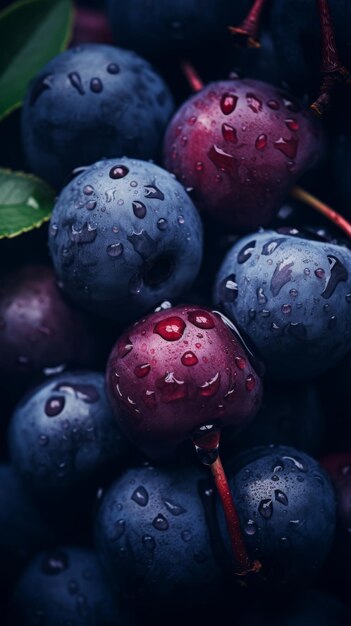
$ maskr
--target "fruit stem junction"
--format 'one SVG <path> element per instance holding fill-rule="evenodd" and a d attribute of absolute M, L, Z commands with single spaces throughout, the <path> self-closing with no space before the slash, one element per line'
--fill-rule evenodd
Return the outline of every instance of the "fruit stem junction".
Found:
<path fill-rule="evenodd" d="M 248 555 L 240 525 L 240 521 L 226 475 L 219 454 L 220 431 L 213 425 L 208 425 L 203 427 L 193 435 L 193 441 L 199 458 L 202 463 L 209 466 L 215 483 L 216 488 L 222 504 L 233 553 L 236 565 L 236 574 L 239 576 L 244 576 L 252 572 L 256 573 L 260 571 L 262 565 L 257 561 L 252 561 Z"/>
<path fill-rule="evenodd" d="M 238 27 L 229 26 L 229 30 L 235 37 L 238 44 L 243 47 L 254 48 L 260 48 L 259 33 L 260 29 L 262 12 L 267 0 L 255 0 L 248 14 Z"/>
<path fill-rule="evenodd" d="M 329 7 L 328 0 L 316 0 L 320 19 L 322 45 L 321 78 L 321 83 L 318 97 L 311 106 L 312 111 L 319 117 L 323 116 L 330 106 L 331 98 L 331 94 L 336 84 L 342 82 L 351 83 L 350 74 L 346 67 L 342 65 L 340 61 L 335 39 L 335 35 Z"/>

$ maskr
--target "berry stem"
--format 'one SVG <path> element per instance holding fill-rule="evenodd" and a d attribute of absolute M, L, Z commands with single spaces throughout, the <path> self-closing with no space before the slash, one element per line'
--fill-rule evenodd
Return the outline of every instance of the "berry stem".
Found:
<path fill-rule="evenodd" d="M 231 545 L 236 565 L 236 574 L 240 576 L 244 576 L 252 572 L 258 572 L 261 568 L 261 564 L 257 561 L 252 562 L 248 555 L 240 525 L 240 522 L 233 498 L 219 454 L 220 431 L 213 425 L 209 425 L 203 427 L 193 435 L 193 441 L 198 457 L 203 464 L 210 467 L 217 491 L 221 501 L 223 508 Z"/>
<path fill-rule="evenodd" d="M 183 60 L 181 63 L 181 67 L 187 81 L 193 92 L 197 92 L 204 88 L 204 84 L 194 67 L 189 61 Z"/>
<path fill-rule="evenodd" d="M 350 82 L 350 75 L 346 67 L 341 64 L 336 44 L 334 30 L 329 8 L 328 0 L 316 0 L 320 19 L 321 35 L 322 42 L 321 83 L 318 96 L 316 100 L 311 106 L 311 108 L 317 116 L 322 117 L 329 108 L 331 100 L 331 94 L 336 84 L 342 82 Z"/>
<path fill-rule="evenodd" d="M 238 27 L 229 26 L 229 30 L 236 38 L 239 44 L 251 48 L 259 48 L 261 44 L 258 37 L 261 23 L 261 18 L 262 12 L 267 0 L 255 0 L 248 14 Z"/>
<path fill-rule="evenodd" d="M 348 237 L 351 238 L 351 223 L 338 213 L 329 206 L 305 190 L 297 186 L 295 186 L 290 193 L 292 197 L 298 200 L 303 202 L 311 207 L 315 209 L 322 214 L 334 224 L 342 230 L 343 230 Z"/>

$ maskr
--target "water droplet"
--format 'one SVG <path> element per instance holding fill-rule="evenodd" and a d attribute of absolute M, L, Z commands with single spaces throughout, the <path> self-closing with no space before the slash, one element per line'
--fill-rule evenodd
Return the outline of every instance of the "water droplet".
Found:
<path fill-rule="evenodd" d="M 58 415 L 63 411 L 65 404 L 65 397 L 61 396 L 53 396 L 47 400 L 45 406 L 45 412 L 48 417 L 54 417 Z"/>
<path fill-rule="evenodd" d="M 229 93 L 224 93 L 221 98 L 220 103 L 220 108 L 224 115 L 228 115 L 234 112 L 235 109 L 237 104 L 238 98 L 236 95 Z"/>
<path fill-rule="evenodd" d="M 162 231 L 163 231 L 167 228 L 168 224 L 168 221 L 166 219 L 162 218 L 160 218 L 157 222 L 157 228 Z"/>
<path fill-rule="evenodd" d="M 276 489 L 274 492 L 275 496 L 275 500 L 282 504 L 286 506 L 288 505 L 288 499 L 285 493 L 280 490 Z"/>
<path fill-rule="evenodd" d="M 116 541 L 120 539 L 124 533 L 125 531 L 125 520 L 121 519 L 120 519 L 114 523 L 114 530 L 113 541 Z"/>
<path fill-rule="evenodd" d="M 56 236 L 58 232 L 58 228 L 57 224 L 51 223 L 50 222 L 49 232 L 50 236 L 55 237 L 57 237 Z"/>
<path fill-rule="evenodd" d="M 255 142 L 255 148 L 258 150 L 263 150 L 267 145 L 267 136 L 264 134 L 260 134 L 257 138 Z"/>
<path fill-rule="evenodd" d="M 156 407 L 157 402 L 156 400 L 156 396 L 155 392 L 147 389 L 143 397 L 144 404 L 149 408 L 152 409 Z"/>
<path fill-rule="evenodd" d="M 169 528 L 169 524 L 167 520 L 162 514 L 158 514 L 156 518 L 154 519 L 152 523 L 155 529 L 159 530 L 160 531 L 164 531 L 168 529 Z"/>
<path fill-rule="evenodd" d="M 285 314 L 290 314 L 292 310 L 292 309 L 291 305 L 287 304 L 283 304 L 281 308 L 282 313 Z"/>
<path fill-rule="evenodd" d="M 84 185 L 83 192 L 84 194 L 90 196 L 88 195 L 92 195 L 94 192 L 94 188 L 90 185 L 86 185 L 85 187 Z"/>
<path fill-rule="evenodd" d="M 340 281 L 347 281 L 348 277 L 348 272 L 345 266 L 335 256 L 331 255 L 327 255 L 328 261 L 330 265 L 330 276 L 325 288 L 322 294 L 321 294 L 323 298 L 327 299 L 331 297 Z"/>
<path fill-rule="evenodd" d="M 333 329 L 336 327 L 337 323 L 337 318 L 334 314 L 330 319 L 328 323 L 328 329 L 332 330 Z"/>
<path fill-rule="evenodd" d="M 133 349 L 133 345 L 129 337 L 128 338 L 123 344 L 118 344 L 118 351 L 119 357 L 123 358 Z"/>
<path fill-rule="evenodd" d="M 304 324 L 302 323 L 290 323 L 288 327 L 288 331 L 290 335 L 291 335 L 296 339 L 302 341 L 306 340 L 307 336 L 307 330 Z"/>
<path fill-rule="evenodd" d="M 135 216 L 140 219 L 143 219 L 145 216 L 147 212 L 146 206 L 141 202 L 139 201 L 134 201 L 132 204 L 133 211 Z"/>
<path fill-rule="evenodd" d="M 68 77 L 71 84 L 77 91 L 80 95 L 84 95 L 85 93 L 83 85 L 79 73 L 75 72 L 73 72 L 68 74 Z"/>
<path fill-rule="evenodd" d="M 131 498 L 135 503 L 142 507 L 148 506 L 147 505 L 149 500 L 149 496 L 147 490 L 142 486 L 138 486 L 135 490 L 132 495 Z"/>
<path fill-rule="evenodd" d="M 196 171 L 201 172 L 203 169 L 203 162 L 199 161 L 197 161 L 195 167 Z"/>
<path fill-rule="evenodd" d="M 293 463 L 296 468 L 300 471 L 305 472 L 307 471 L 301 459 L 296 457 L 289 456 L 285 456 L 283 457 L 282 457 L 284 462 L 285 461 L 288 460 Z"/>
<path fill-rule="evenodd" d="M 280 107 L 279 102 L 273 99 L 267 102 L 267 106 L 273 110 L 278 110 Z"/>
<path fill-rule="evenodd" d="M 80 245 L 87 244 L 94 242 L 97 236 L 97 227 L 87 223 L 85 223 L 82 228 L 78 229 L 72 224 L 70 237 L 71 241 Z"/>
<path fill-rule="evenodd" d="M 60 574 L 66 570 L 69 564 L 68 558 L 66 554 L 60 551 L 56 551 L 45 555 L 42 561 L 41 568 L 43 573 L 51 576 Z"/>
<path fill-rule="evenodd" d="M 293 290 L 292 288 L 289 292 L 291 296 L 292 297 L 294 298 L 298 296 L 298 292 L 297 290 L 293 288 Z"/>
<path fill-rule="evenodd" d="M 147 363 L 139 365 L 137 365 L 134 369 L 134 374 L 139 378 L 143 378 L 148 375 L 151 369 L 151 366 Z"/>
<path fill-rule="evenodd" d="M 213 145 L 207 154 L 212 163 L 221 171 L 233 178 L 237 178 L 238 174 L 238 166 L 237 159 L 231 154 L 225 151 L 216 145 Z"/>
<path fill-rule="evenodd" d="M 317 278 L 321 279 L 325 277 L 325 272 L 323 268 L 317 268 L 314 272 Z"/>
<path fill-rule="evenodd" d="M 115 63 L 110 63 L 107 67 L 107 72 L 114 75 L 119 73 L 120 71 L 120 67 Z"/>
<path fill-rule="evenodd" d="M 178 516 L 185 513 L 187 511 L 180 505 L 170 500 L 164 500 L 164 503 L 167 509 L 172 515 L 177 516 Z"/>
<path fill-rule="evenodd" d="M 113 258 L 120 257 L 123 252 L 123 244 L 119 243 L 113 243 L 115 244 L 110 244 L 106 249 L 108 255 Z"/>
<path fill-rule="evenodd" d="M 95 77 L 90 80 L 90 88 L 92 92 L 96 93 L 100 93 L 103 89 L 103 85 L 100 79 Z"/>
<path fill-rule="evenodd" d="M 41 434 L 40 436 L 39 434 L 38 441 L 39 445 L 45 447 L 49 442 L 49 437 L 43 434 Z"/>
<path fill-rule="evenodd" d="M 235 358 L 235 363 L 237 367 L 241 370 L 245 369 L 246 363 L 245 359 L 239 356 L 238 356 L 236 357 Z"/>
<path fill-rule="evenodd" d="M 183 530 L 181 533 L 181 537 L 183 541 L 187 543 L 188 542 L 192 539 L 192 534 L 190 530 Z"/>
<path fill-rule="evenodd" d="M 192 324 L 201 329 L 211 329 L 215 327 L 215 324 L 213 318 L 207 311 L 201 310 L 195 310 L 188 313 L 188 319 Z"/>
<path fill-rule="evenodd" d="M 187 386 L 184 381 L 180 380 L 175 377 L 173 372 L 168 372 L 165 376 L 157 381 L 157 387 L 161 394 L 161 400 L 166 403 L 172 402 L 186 398 L 188 394 Z"/>
<path fill-rule="evenodd" d="M 296 157 L 298 146 L 298 141 L 294 136 L 288 139 L 281 137 L 273 144 L 275 149 L 281 152 L 290 159 L 294 159 Z"/>
<path fill-rule="evenodd" d="M 295 119 L 291 118 L 285 120 L 286 126 L 292 131 L 296 131 L 299 129 L 299 125 L 297 121 Z"/>
<path fill-rule="evenodd" d="M 246 379 L 246 383 L 245 384 L 247 391 L 251 392 L 255 387 L 256 385 L 256 381 L 253 375 L 249 375 Z"/>
<path fill-rule="evenodd" d="M 246 99 L 248 107 L 255 113 L 259 113 L 262 109 L 262 102 L 255 94 L 251 93 L 247 93 L 246 95 Z"/>
<path fill-rule="evenodd" d="M 90 211 L 95 209 L 97 204 L 97 202 L 93 200 L 91 200 L 86 203 L 86 209 Z"/>
<path fill-rule="evenodd" d="M 259 304 L 266 304 L 267 302 L 267 298 L 264 293 L 263 287 L 261 287 L 257 289 L 256 294 L 257 300 Z"/>
<path fill-rule="evenodd" d="M 117 180 L 123 178 L 129 173 L 129 169 L 124 165 L 116 165 L 110 169 L 109 175 L 111 179 Z"/>
<path fill-rule="evenodd" d="M 30 106 L 33 106 L 44 91 L 51 89 L 52 83 L 53 75 L 47 74 L 37 80 L 31 90 L 30 95 Z"/>
<path fill-rule="evenodd" d="M 252 308 L 250 310 L 249 308 L 248 314 L 249 318 L 251 321 L 255 319 L 256 315 L 256 310 Z"/>
<path fill-rule="evenodd" d="M 245 524 L 244 527 L 244 531 L 247 535 L 251 536 L 256 534 L 257 530 L 257 525 L 254 520 L 249 519 Z"/>
<path fill-rule="evenodd" d="M 142 538 L 142 543 L 144 547 L 149 553 L 153 553 L 156 547 L 156 543 L 153 537 L 149 535 L 144 535 Z"/>
<path fill-rule="evenodd" d="M 163 192 L 158 188 L 154 185 L 146 185 L 145 187 L 144 185 L 145 193 L 145 197 L 149 198 L 150 199 L 158 199 L 163 201 L 165 196 Z"/>
<path fill-rule="evenodd" d="M 131 293 L 135 294 L 139 294 L 141 291 L 143 287 L 143 281 L 141 276 L 137 274 L 132 277 L 129 281 L 129 289 Z"/>
<path fill-rule="evenodd" d="M 183 354 L 181 358 L 181 361 L 184 366 L 192 366 L 197 364 L 198 362 L 198 360 L 196 356 L 193 352 L 189 351 Z"/>
<path fill-rule="evenodd" d="M 186 327 L 185 323 L 180 317 L 172 316 L 158 322 L 155 326 L 153 332 L 158 334 L 164 339 L 168 341 L 177 341 L 182 337 Z"/>
<path fill-rule="evenodd" d="M 259 504 L 258 509 L 259 512 L 261 516 L 265 519 L 269 519 L 272 517 L 273 511 L 273 504 L 271 499 L 262 499 Z"/>
<path fill-rule="evenodd" d="M 200 395 L 204 397 L 211 397 L 215 395 L 218 391 L 219 390 L 221 377 L 219 372 L 217 372 L 213 378 L 201 385 L 200 390 Z"/>
<path fill-rule="evenodd" d="M 224 123 L 222 125 L 222 135 L 225 140 L 235 144 L 237 143 L 237 133 L 235 128 L 231 125 Z"/>

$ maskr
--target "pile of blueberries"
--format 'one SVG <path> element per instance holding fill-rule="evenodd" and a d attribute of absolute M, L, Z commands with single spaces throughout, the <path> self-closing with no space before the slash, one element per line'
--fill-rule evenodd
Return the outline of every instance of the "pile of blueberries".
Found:
<path fill-rule="evenodd" d="M 350 624 L 349 563 L 351 556 L 351 444 L 349 420 L 351 361 L 351 246 L 340 230 L 288 195 L 297 183 L 324 199 L 347 218 L 349 213 L 351 144 L 349 110 L 351 95 L 349 84 L 336 86 L 329 114 L 320 121 L 308 105 L 319 95 L 322 33 L 316 0 L 274 0 L 262 17 L 261 48 L 238 48 L 227 26 L 239 24 L 254 3 L 249 0 L 108 0 L 82 1 L 75 6 L 75 26 L 72 45 L 42 68 L 29 86 L 23 107 L 0 126 L 0 140 L 10 147 L 0 157 L 0 165 L 34 173 L 55 187 L 57 196 L 50 223 L 14 239 L 0 241 L 2 273 L 0 291 L 0 623 L 6 626 L 123 626 L 216 623 L 232 626 L 346 626 Z M 221 433 L 219 448 L 249 559 L 260 563 L 260 569 L 239 576 L 222 504 L 208 466 L 214 461 L 198 447 L 199 435 L 212 428 Z M 328 0 L 342 63 L 351 68 L 351 3 L 346 0 Z"/>

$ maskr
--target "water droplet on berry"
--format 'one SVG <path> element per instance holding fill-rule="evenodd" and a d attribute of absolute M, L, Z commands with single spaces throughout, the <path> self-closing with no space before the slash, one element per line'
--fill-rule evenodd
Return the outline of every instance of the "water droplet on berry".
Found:
<path fill-rule="evenodd" d="M 266 304 L 267 302 L 267 298 L 264 293 L 263 287 L 261 287 L 257 289 L 256 294 L 257 300 L 259 304 Z"/>
<path fill-rule="evenodd" d="M 168 221 L 166 219 L 162 218 L 160 218 L 157 222 L 157 228 L 162 231 L 163 231 L 167 228 L 168 224 Z"/>
<path fill-rule="evenodd" d="M 143 287 L 143 281 L 141 276 L 137 274 L 130 279 L 129 284 L 129 289 L 131 293 L 135 294 L 139 294 Z"/>
<path fill-rule="evenodd" d="M 290 159 L 294 159 L 296 157 L 298 146 L 298 141 L 294 136 L 288 139 L 281 137 L 273 144 L 275 149 L 281 152 Z"/>
<path fill-rule="evenodd" d="M 63 411 L 65 404 L 65 397 L 61 396 L 53 396 L 47 400 L 45 406 L 45 412 L 48 417 L 54 417 L 58 415 Z"/>
<path fill-rule="evenodd" d="M 45 447 L 49 442 L 49 437 L 43 434 L 40 434 L 38 438 L 38 442 L 40 446 Z"/>
<path fill-rule="evenodd" d="M 196 171 L 201 172 L 203 169 L 203 162 L 201 161 L 197 161 L 195 167 Z"/>
<path fill-rule="evenodd" d="M 120 257 L 123 252 L 123 244 L 119 243 L 113 243 L 115 244 L 110 244 L 106 249 L 108 255 L 113 258 Z"/>
<path fill-rule="evenodd" d="M 203 384 L 200 388 L 200 395 L 204 397 L 211 397 L 215 395 L 218 391 L 220 386 L 220 381 L 221 377 L 219 372 L 217 372 L 213 378 Z"/>
<path fill-rule="evenodd" d="M 298 292 L 297 290 L 293 288 L 293 290 L 292 288 L 289 292 L 291 296 L 292 297 L 294 298 L 298 296 Z"/>
<path fill-rule="evenodd" d="M 192 366 L 197 364 L 198 362 L 198 360 L 196 356 L 193 352 L 189 351 L 185 353 L 184 353 L 181 358 L 181 361 L 184 366 Z"/>
<path fill-rule="evenodd" d="M 245 369 L 246 363 L 245 359 L 239 356 L 238 356 L 236 357 L 235 358 L 235 363 L 237 367 L 241 370 Z"/>
<path fill-rule="evenodd" d="M 126 342 L 123 345 L 119 344 L 118 347 L 118 353 L 120 358 L 124 358 L 133 348 L 133 345 L 129 337 Z"/>
<path fill-rule="evenodd" d="M 196 310 L 188 313 L 188 319 L 192 324 L 201 329 L 211 329 L 215 327 L 214 321 L 212 317 L 208 312 L 201 310 Z"/>
<path fill-rule="evenodd" d="M 287 304 L 283 304 L 281 308 L 282 313 L 285 314 L 290 314 L 292 310 L 292 309 L 291 305 Z"/>
<path fill-rule="evenodd" d="M 118 74 L 120 71 L 120 67 L 115 63 L 110 63 L 107 67 L 107 72 L 113 75 Z"/>
<path fill-rule="evenodd" d="M 100 79 L 95 77 L 90 80 L 90 88 L 92 92 L 96 93 L 100 93 L 103 89 L 103 85 Z"/>
<path fill-rule="evenodd" d="M 151 409 L 155 408 L 157 403 L 156 399 L 156 395 L 154 391 L 148 390 L 147 389 L 143 397 L 143 400 L 146 406 Z"/>
<path fill-rule="evenodd" d="M 332 330 L 333 329 L 336 327 L 337 323 L 337 318 L 334 314 L 330 319 L 328 323 L 328 329 Z"/>
<path fill-rule="evenodd" d="M 44 574 L 51 575 L 56 575 L 61 573 L 67 569 L 69 562 L 66 554 L 60 551 L 56 551 L 50 553 L 46 555 L 42 561 L 41 569 Z"/>
<path fill-rule="evenodd" d="M 254 520 L 249 519 L 245 524 L 244 527 L 244 531 L 247 535 L 251 536 L 256 534 L 255 533 L 257 532 L 257 525 Z"/>
<path fill-rule="evenodd" d="M 123 535 L 125 531 L 125 520 L 121 519 L 119 519 L 116 523 L 115 521 L 114 527 L 115 533 L 114 531 L 113 540 L 115 541 L 119 540 Z"/>
<path fill-rule="evenodd" d="M 238 98 L 235 94 L 226 93 L 222 95 L 220 102 L 220 107 L 224 115 L 228 115 L 234 112 L 235 109 L 237 104 Z"/>
<path fill-rule="evenodd" d="M 255 387 L 256 385 L 256 381 L 253 375 L 249 375 L 246 379 L 246 383 L 245 384 L 247 391 L 251 392 Z"/>
<path fill-rule="evenodd" d="M 273 110 L 278 110 L 280 107 L 279 102 L 273 99 L 267 102 L 267 106 Z"/>
<path fill-rule="evenodd" d="M 265 519 L 269 519 L 272 517 L 273 511 L 273 504 L 271 499 L 262 499 L 259 504 L 258 509 L 259 512 L 261 516 Z"/>
<path fill-rule="evenodd" d="M 142 538 L 142 543 L 144 547 L 149 553 L 153 553 L 156 547 L 156 543 L 153 537 L 149 535 L 144 535 Z"/>
<path fill-rule="evenodd" d="M 158 334 L 164 339 L 168 341 L 175 341 L 179 340 L 182 336 L 185 330 L 186 326 L 185 322 L 181 318 L 174 316 L 172 316 L 163 320 L 162 320 L 155 325 L 153 332 Z"/>
<path fill-rule="evenodd" d="M 149 496 L 147 490 L 142 486 L 138 486 L 135 490 L 132 495 L 131 498 L 135 503 L 142 507 L 148 506 L 147 505 L 149 500 Z"/>
<path fill-rule="evenodd" d="M 260 134 L 257 138 L 255 142 L 255 148 L 258 150 L 263 150 L 267 145 L 267 135 L 263 134 Z"/>
<path fill-rule="evenodd" d="M 262 109 L 262 101 L 255 95 L 251 93 L 247 93 L 246 95 L 246 99 L 248 107 L 255 113 L 259 113 Z"/>
<path fill-rule="evenodd" d="M 85 187 L 84 185 L 83 192 L 84 194 L 90 196 L 88 195 L 92 195 L 94 192 L 94 188 L 90 185 L 86 185 Z"/>
<path fill-rule="evenodd" d="M 162 514 L 158 514 L 156 518 L 154 519 L 152 523 L 155 529 L 159 530 L 160 531 L 164 531 L 168 529 L 169 528 L 169 524 L 167 520 Z"/>
<path fill-rule="evenodd" d="M 222 135 L 225 140 L 235 144 L 237 143 L 237 133 L 235 128 L 231 125 L 224 123 L 222 125 Z"/>
<path fill-rule="evenodd" d="M 129 173 L 129 169 L 124 165 L 117 165 L 110 169 L 110 170 L 109 174 L 110 178 L 117 180 L 123 178 Z"/>
<path fill-rule="evenodd" d="M 147 363 L 140 365 L 136 366 L 134 370 L 134 374 L 139 378 L 143 378 L 149 374 L 151 367 L 148 363 Z"/>
<path fill-rule="evenodd" d="M 181 537 L 183 541 L 187 543 L 188 542 L 192 539 L 192 534 L 190 530 L 185 530 L 181 532 Z"/>
<path fill-rule="evenodd" d="M 288 505 L 288 499 L 285 493 L 280 490 L 276 489 L 274 492 L 275 496 L 275 500 L 282 504 L 286 506 Z"/>
<path fill-rule="evenodd" d="M 84 95 L 85 93 L 83 85 L 79 73 L 75 72 L 73 72 L 68 74 L 68 78 L 71 84 L 77 91 L 80 95 Z"/>
<path fill-rule="evenodd" d="M 56 237 L 56 236 L 58 232 L 58 225 L 53 223 L 50 223 L 49 233 L 51 237 Z"/>
<path fill-rule="evenodd" d="M 187 511 L 182 506 L 170 500 L 164 500 L 164 503 L 166 507 L 171 514 L 175 516 L 178 516 L 185 513 Z"/>
<path fill-rule="evenodd" d="M 96 201 L 92 200 L 91 200 L 86 203 L 86 209 L 90 211 L 95 209 L 97 204 Z"/>
<path fill-rule="evenodd" d="M 143 219 L 145 216 L 147 212 L 146 206 L 141 202 L 139 201 L 134 201 L 132 204 L 133 212 L 136 217 L 140 219 Z"/>

